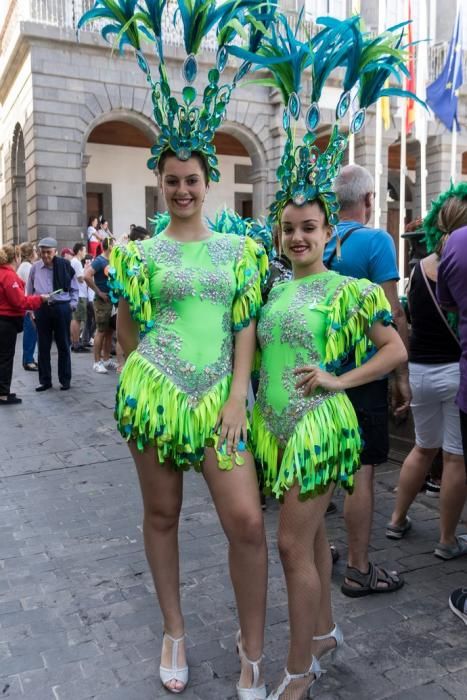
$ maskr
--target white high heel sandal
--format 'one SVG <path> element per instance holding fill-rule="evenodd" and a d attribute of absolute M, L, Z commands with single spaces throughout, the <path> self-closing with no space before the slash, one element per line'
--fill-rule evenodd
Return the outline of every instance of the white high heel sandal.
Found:
<path fill-rule="evenodd" d="M 344 637 L 341 628 L 335 623 L 333 628 L 328 634 L 319 636 L 314 636 L 313 639 L 315 641 L 319 641 L 329 639 L 334 639 L 336 642 L 336 646 L 333 648 L 323 653 L 324 654 L 320 657 L 320 661 L 324 656 L 329 656 L 332 662 L 335 662 L 339 653 L 344 642 Z"/>
<path fill-rule="evenodd" d="M 304 691 L 306 694 L 303 698 L 312 698 L 311 692 L 313 686 L 323 673 L 319 662 L 313 655 L 311 666 L 307 672 L 299 674 L 290 674 L 286 668 L 285 671 L 285 675 L 282 681 L 276 690 L 271 693 L 267 698 L 267 700 L 281 700 L 282 694 L 293 681 L 305 678 L 311 675 L 315 676 L 308 689 Z"/>
<path fill-rule="evenodd" d="M 159 672 L 161 681 L 164 687 L 170 692 L 178 694 L 184 691 L 187 685 L 189 676 L 189 672 L 188 665 L 178 669 L 178 658 L 179 644 L 185 640 L 185 635 L 177 639 L 174 638 L 165 632 L 163 637 L 169 639 L 172 643 L 172 652 L 171 667 L 165 667 L 160 664 Z M 171 688 L 166 685 L 172 681 L 177 681 L 183 684 L 183 687 L 179 689 Z"/>
<path fill-rule="evenodd" d="M 245 654 L 241 642 L 241 631 L 239 630 L 236 637 L 237 651 L 240 658 L 251 666 L 253 671 L 253 680 L 251 688 L 242 688 L 237 684 L 236 688 L 238 700 L 266 700 L 266 687 L 263 681 L 262 685 L 258 685 L 260 674 L 259 664 L 261 663 L 263 657 L 261 656 L 257 661 L 251 661 Z"/>

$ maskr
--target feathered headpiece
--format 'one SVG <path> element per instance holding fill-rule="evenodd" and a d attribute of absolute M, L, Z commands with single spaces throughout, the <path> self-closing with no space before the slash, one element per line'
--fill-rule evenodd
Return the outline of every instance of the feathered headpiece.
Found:
<path fill-rule="evenodd" d="M 450 187 L 432 202 L 430 210 L 423 220 L 423 230 L 425 235 L 424 239 L 426 243 L 427 252 L 432 253 L 438 250 L 441 240 L 446 234 L 452 232 L 442 231 L 439 229 L 438 218 L 440 211 L 447 200 L 454 197 L 467 202 L 467 182 L 462 182 L 455 184 L 451 182 Z"/>
<path fill-rule="evenodd" d="M 351 121 L 350 132 L 357 133 L 364 126 L 366 109 L 380 97 L 394 95 L 413 98 L 423 104 L 414 94 L 397 87 L 384 87 L 386 80 L 391 76 L 401 83 L 403 75 L 408 75 L 402 43 L 406 22 L 398 24 L 376 37 L 361 31 L 360 16 L 354 16 L 343 21 L 328 17 L 317 18 L 317 23 L 324 25 L 324 29 L 306 43 L 298 39 L 303 10 L 299 17 L 295 31 L 292 30 L 284 17 L 279 16 L 269 35 L 265 37 L 257 54 L 253 56 L 240 47 L 232 47 L 229 52 L 253 63 L 255 70 L 269 70 L 270 76 L 252 82 L 278 89 L 284 104 L 283 125 L 287 138 L 277 175 L 280 186 L 270 210 L 272 221 L 277 222 L 286 204 L 291 201 L 298 205 L 318 198 L 324 205 L 329 223 L 333 225 L 337 223 L 339 206 L 333 190 L 333 182 L 338 173 L 348 142 L 348 132 L 342 128 L 342 120 L 355 100 L 359 104 Z M 319 101 L 328 75 L 337 67 L 344 69 L 343 90 L 336 107 L 336 118 L 327 147 L 321 152 L 316 144 L 316 130 L 320 121 Z M 312 88 L 309 105 L 305 115 L 306 133 L 301 143 L 297 144 L 294 136 L 295 124 L 302 114 L 302 79 L 309 68 Z"/>
<path fill-rule="evenodd" d="M 208 166 L 209 180 L 219 181 L 218 161 L 213 143 L 214 134 L 224 118 L 233 89 L 251 68 L 251 62 L 243 60 L 230 83 L 221 84 L 221 75 L 227 63 L 232 42 L 242 40 L 246 43 L 248 54 L 255 54 L 275 17 L 277 0 L 226 0 L 220 4 L 213 0 L 177 0 L 173 23 L 182 23 L 184 44 L 187 55 L 182 68 L 182 74 L 186 84 L 183 89 L 181 103 L 172 95 L 164 59 L 163 40 L 163 14 L 169 10 L 165 0 L 96 0 L 93 7 L 79 19 L 78 30 L 88 22 L 102 19 L 110 21 L 100 30 L 105 40 L 112 34 L 117 35 L 115 40 L 121 51 L 126 43 L 135 49 L 137 61 L 151 87 L 154 119 L 160 130 L 160 136 L 151 150 L 153 157 L 148 160 L 149 169 L 155 169 L 162 152 L 172 150 L 180 160 L 188 160 L 193 152 L 198 152 L 205 156 Z M 204 87 L 201 106 L 195 105 L 199 93 L 192 84 L 197 77 L 198 69 L 196 56 L 206 35 L 212 31 L 216 32 L 218 47 L 216 65 L 208 73 L 208 84 Z M 157 80 L 153 79 L 148 61 L 143 52 L 142 39 L 154 43 L 159 75 Z"/>
<path fill-rule="evenodd" d="M 250 237 L 263 247 L 269 258 L 273 250 L 273 239 L 272 232 L 267 222 L 263 222 L 259 219 L 252 219 L 248 217 L 242 217 L 235 211 L 226 207 L 217 211 L 213 219 L 207 218 L 206 222 L 209 229 L 214 232 L 231 234 Z M 147 220 L 154 225 L 154 235 L 158 235 L 166 229 L 170 222 L 170 215 L 168 211 L 156 213 L 154 217 Z"/>

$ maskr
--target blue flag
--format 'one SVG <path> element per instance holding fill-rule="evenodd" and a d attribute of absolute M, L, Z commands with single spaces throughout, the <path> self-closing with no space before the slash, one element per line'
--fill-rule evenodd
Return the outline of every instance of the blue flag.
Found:
<path fill-rule="evenodd" d="M 440 75 L 432 84 L 427 87 L 426 94 L 426 102 L 438 118 L 452 132 L 455 119 L 457 131 L 460 130 L 457 116 L 458 98 L 457 92 L 463 81 L 462 64 L 462 29 L 460 11 L 459 7 L 456 18 L 453 34 L 451 38 L 448 52 L 446 62 Z"/>

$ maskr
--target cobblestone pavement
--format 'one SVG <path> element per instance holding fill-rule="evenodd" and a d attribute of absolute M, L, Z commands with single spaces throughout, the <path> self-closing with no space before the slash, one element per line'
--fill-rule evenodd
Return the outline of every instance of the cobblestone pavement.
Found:
<path fill-rule="evenodd" d="M 90 356 L 75 356 L 72 391 L 35 394 L 37 375 L 24 372 L 17 363 L 13 389 L 24 398 L 21 408 L 3 408 L 0 425 L 0 476 L 2 495 L 0 510 L 0 697 L 38 700 L 150 700 L 169 697 L 157 679 L 158 652 L 161 642 L 161 620 L 144 554 L 140 527 L 141 507 L 137 483 L 127 449 L 114 430 L 112 411 L 115 375 L 93 375 Z M 467 583 L 467 558 L 442 563 L 431 554 L 437 537 L 436 503 L 423 498 L 411 509 L 415 527 L 406 540 L 394 544 L 384 537 L 384 528 L 394 500 L 392 489 L 398 472 L 389 465 L 379 469 L 372 555 L 376 561 L 404 570 L 407 584 L 400 592 L 355 600 L 346 598 L 339 591 L 345 556 L 345 534 L 342 517 L 342 498 L 338 497 L 339 514 L 328 518 L 329 532 L 343 555 L 333 574 L 335 618 L 342 625 L 346 638 L 344 654 L 317 685 L 314 696 L 322 700 L 356 698 L 360 700 L 467 698 L 467 630 L 446 606 L 451 589 Z M 186 619 L 191 682 L 183 697 L 187 700 L 228 700 L 233 698 L 239 664 L 233 650 L 237 624 L 226 562 L 226 544 L 201 476 L 188 473 L 180 535 L 183 603 Z M 282 575 L 275 544 L 276 504 L 271 504 L 265 514 L 270 548 L 270 568 L 266 648 L 266 671 L 269 682 L 277 680 L 284 662 L 287 640 L 287 607 Z"/>

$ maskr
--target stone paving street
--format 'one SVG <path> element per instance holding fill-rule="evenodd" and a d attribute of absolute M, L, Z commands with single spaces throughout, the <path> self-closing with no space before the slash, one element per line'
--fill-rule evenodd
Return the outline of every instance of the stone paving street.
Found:
<path fill-rule="evenodd" d="M 115 375 L 98 375 L 91 373 L 91 356 L 73 356 L 74 382 L 70 392 L 51 391 L 36 395 L 37 374 L 24 372 L 17 361 L 13 390 L 23 397 L 22 407 L 3 408 L 0 423 L 0 534 L 0 698 L 40 700 L 151 700 L 171 697 L 158 682 L 157 667 L 162 629 L 144 554 L 140 526 L 141 506 L 135 474 L 126 447 L 116 433 L 112 415 Z M 388 464 L 378 472 L 377 504 L 372 545 L 374 560 L 404 570 L 407 584 L 400 592 L 355 600 L 344 597 L 339 590 L 345 558 L 345 536 L 342 517 L 342 497 L 337 498 L 339 513 L 328 518 L 329 532 L 343 555 L 333 574 L 335 616 L 347 636 L 343 655 L 316 686 L 314 696 L 323 700 L 357 698 L 361 700 L 435 700 L 467 698 L 467 628 L 448 610 L 447 599 L 452 589 L 467 583 L 467 558 L 444 563 L 431 554 L 437 538 L 437 502 L 423 497 L 413 508 L 414 531 L 404 541 L 393 543 L 384 537 L 384 527 L 393 504 L 397 466 Z M 226 562 L 226 544 L 201 476 L 188 473 L 180 535 L 183 603 L 186 616 L 191 683 L 183 696 L 186 700 L 233 700 L 239 664 L 233 651 L 237 624 Z M 271 504 L 265 514 L 270 548 L 270 569 L 266 647 L 266 676 L 271 683 L 279 677 L 286 653 L 287 627 L 286 595 L 275 543 L 276 504 Z"/>

